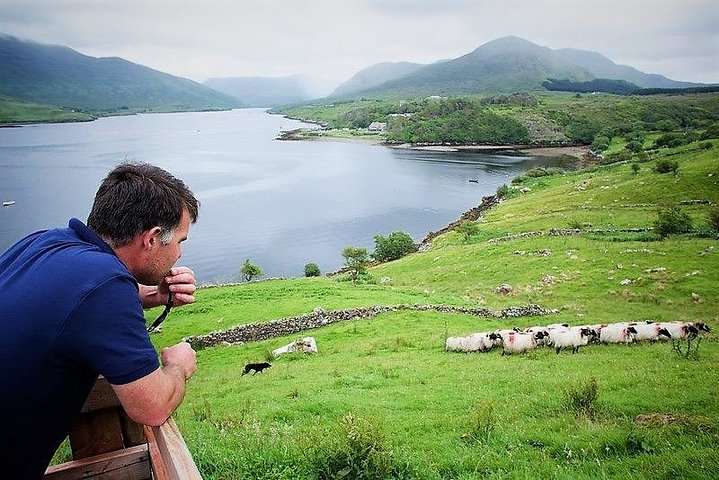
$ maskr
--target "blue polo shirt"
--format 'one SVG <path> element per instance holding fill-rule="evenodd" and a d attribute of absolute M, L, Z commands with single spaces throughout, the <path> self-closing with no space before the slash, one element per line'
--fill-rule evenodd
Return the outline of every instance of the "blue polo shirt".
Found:
<path fill-rule="evenodd" d="M 56 449 L 68 433 L 98 375 L 104 375 L 111 384 L 125 384 L 145 376 L 159 368 L 158 355 L 148 337 L 137 282 L 110 247 L 79 220 L 71 219 L 68 227 L 37 232 L 24 238 L 0 256 L 0 471 L 9 478 L 25 479 L 41 478 Z"/>

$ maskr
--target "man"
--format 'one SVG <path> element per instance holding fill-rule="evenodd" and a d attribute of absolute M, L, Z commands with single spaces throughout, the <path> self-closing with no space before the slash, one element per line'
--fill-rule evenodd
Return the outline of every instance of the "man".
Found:
<path fill-rule="evenodd" d="M 41 478 L 55 451 L 68 433 L 98 375 L 104 375 L 131 419 L 147 425 L 160 425 L 172 414 L 184 397 L 186 382 L 196 370 L 195 353 L 186 342 L 161 351 L 161 363 L 147 333 L 143 309 L 166 304 L 171 291 L 174 306 L 194 302 L 195 282 L 194 273 L 186 267 L 172 268 L 181 255 L 181 243 L 187 239 L 190 224 L 197 220 L 199 203 L 184 183 L 158 167 L 140 163 L 123 163 L 110 172 L 99 187 L 86 225 L 72 218 L 68 227 L 33 233 L 20 241 L 0 256 L 0 478 L 25 479 Z"/>

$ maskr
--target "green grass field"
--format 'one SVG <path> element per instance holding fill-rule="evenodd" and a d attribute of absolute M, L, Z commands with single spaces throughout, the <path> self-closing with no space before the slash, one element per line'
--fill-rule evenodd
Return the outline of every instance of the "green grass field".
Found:
<path fill-rule="evenodd" d="M 175 417 L 204 479 L 278 479 L 401 478 L 436 479 L 505 478 L 719 478 L 719 345 L 716 334 L 719 329 L 719 247 L 716 236 L 677 235 L 662 239 L 652 233 L 617 232 L 551 236 L 548 230 L 573 226 L 609 230 L 652 227 L 659 205 L 706 199 L 714 204 L 684 205 L 696 230 L 708 230 L 707 213 L 719 203 L 719 144 L 710 150 L 690 146 L 654 154 L 679 161 L 678 175 L 653 173 L 653 158 L 635 174 L 627 163 L 527 180 L 521 184 L 530 191 L 516 194 L 485 214 L 479 233 L 466 243 L 454 232 L 435 239 L 431 249 L 370 269 L 371 280 L 356 285 L 337 277 L 277 280 L 198 289 L 196 303 L 173 311 L 161 334 L 152 336 L 158 348 L 176 343 L 184 337 L 303 314 L 320 307 L 328 311 L 373 305 L 418 304 L 479 306 L 491 309 L 536 304 L 559 311 L 542 317 L 484 318 L 462 314 L 402 310 L 263 341 L 198 350 L 198 370 Z M 444 352 L 444 338 L 500 328 L 567 322 L 574 325 L 647 319 L 704 321 L 713 329 L 690 355 L 673 350 L 672 343 L 584 346 L 577 355 L 544 348 L 518 356 L 501 356 L 499 351 L 469 354 Z M 271 350 L 307 335 L 316 337 L 319 353 L 309 356 L 293 354 L 275 359 L 271 368 L 260 374 L 240 376 L 244 363 L 268 360 Z M 494 240 L 522 232 L 537 232 L 534 237 Z M 508 296 L 494 291 L 502 283 L 514 288 Z"/>

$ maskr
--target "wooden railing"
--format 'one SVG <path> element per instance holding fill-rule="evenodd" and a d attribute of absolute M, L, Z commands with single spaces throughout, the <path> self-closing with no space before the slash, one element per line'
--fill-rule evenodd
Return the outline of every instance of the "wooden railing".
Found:
<path fill-rule="evenodd" d="M 100 376 L 87 399 L 79 419 L 71 430 L 69 437 L 73 460 L 62 464 L 50 466 L 44 476 L 44 480 L 71 480 L 82 479 L 105 480 L 197 480 L 201 477 L 181 434 L 172 418 L 159 427 L 151 427 L 140 425 L 128 417 L 107 381 Z"/>

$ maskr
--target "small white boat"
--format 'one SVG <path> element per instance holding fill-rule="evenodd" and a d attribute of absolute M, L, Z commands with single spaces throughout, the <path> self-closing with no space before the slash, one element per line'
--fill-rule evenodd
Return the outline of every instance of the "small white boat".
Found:
<path fill-rule="evenodd" d="M 13 201 L 2 201 L 3 207 L 8 207 L 13 205 L 17 202 Z"/>

